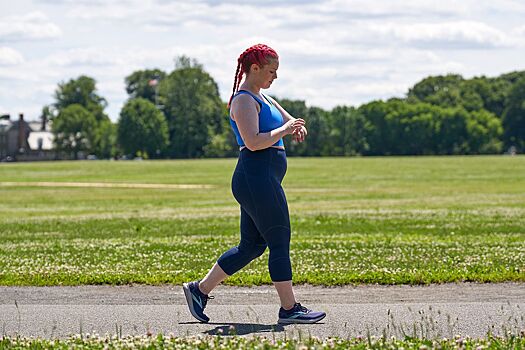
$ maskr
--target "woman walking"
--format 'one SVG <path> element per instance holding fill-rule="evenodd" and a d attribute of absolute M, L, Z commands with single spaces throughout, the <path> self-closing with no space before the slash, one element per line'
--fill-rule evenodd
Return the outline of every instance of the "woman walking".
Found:
<path fill-rule="evenodd" d="M 233 93 L 229 102 L 230 122 L 240 148 L 239 159 L 232 178 L 232 192 L 241 207 L 240 227 L 241 237 L 239 245 L 230 249 L 221 255 L 212 268 L 202 280 L 182 284 L 191 314 L 201 322 L 208 322 L 209 318 L 204 313 L 210 292 L 225 279 L 241 269 L 269 248 L 269 257 L 268 264 L 270 276 L 279 296 L 281 305 L 278 315 L 278 322 L 283 324 L 296 323 L 316 323 L 327 315 L 323 312 L 315 312 L 303 306 L 296 301 L 292 286 L 292 272 L 289 252 L 291 231 L 287 202 L 281 183 L 287 169 L 287 161 L 282 138 L 287 135 L 292 135 L 296 141 L 302 142 L 307 134 L 304 119 L 294 118 L 273 99 L 261 93 L 261 89 L 267 89 L 277 77 L 279 62 L 277 53 L 271 48 L 260 43 L 247 49 L 239 57 L 234 82 Z M 240 85 L 244 74 L 246 79 Z"/>

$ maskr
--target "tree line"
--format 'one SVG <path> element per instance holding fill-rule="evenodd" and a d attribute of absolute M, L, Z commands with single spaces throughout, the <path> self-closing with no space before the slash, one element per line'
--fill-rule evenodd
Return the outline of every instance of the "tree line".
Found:
<path fill-rule="evenodd" d="M 309 133 L 304 143 L 297 143 L 285 138 L 286 154 L 294 156 L 411 155 L 496 154 L 512 148 L 518 153 L 525 152 L 525 71 L 505 74 L 492 78 L 482 76 L 468 79 L 456 74 L 427 77 L 410 88 L 405 97 L 371 101 L 358 107 L 338 106 L 330 110 L 306 105 L 305 101 L 275 98 L 292 115 L 306 119 Z M 226 103 L 220 99 L 217 83 L 195 59 L 183 56 L 176 59 L 173 71 L 168 73 L 158 69 L 137 70 L 125 78 L 126 90 L 129 96 L 120 112 L 119 120 L 114 124 L 104 112 L 108 102 L 97 93 L 96 82 L 92 77 L 83 76 L 58 84 L 54 104 L 43 108 L 43 117 L 51 120 L 57 149 L 76 158 L 80 152 L 107 158 L 125 155 L 129 157 L 162 158 L 232 157 L 237 155 L 238 147 L 229 125 Z"/>

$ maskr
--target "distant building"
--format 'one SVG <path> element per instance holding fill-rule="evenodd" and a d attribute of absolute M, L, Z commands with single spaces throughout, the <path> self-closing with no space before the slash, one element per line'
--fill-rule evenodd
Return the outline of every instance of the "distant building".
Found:
<path fill-rule="evenodd" d="M 53 144 L 54 136 L 51 132 L 47 131 L 32 131 L 29 135 L 27 142 L 31 150 L 44 151 L 49 151 L 53 150 Z"/>
<path fill-rule="evenodd" d="M 24 115 L 20 114 L 18 120 L 11 121 L 10 114 L 0 116 L 0 161 L 12 161 L 16 160 L 20 161 L 47 160 L 56 159 L 56 153 L 53 149 L 53 144 L 54 136 L 48 129 L 47 122 L 32 121 L 28 122 L 24 120 Z"/>

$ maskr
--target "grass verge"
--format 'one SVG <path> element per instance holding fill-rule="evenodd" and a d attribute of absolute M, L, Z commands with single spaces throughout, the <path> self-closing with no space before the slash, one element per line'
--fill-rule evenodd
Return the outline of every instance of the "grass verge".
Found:
<path fill-rule="evenodd" d="M 341 338 L 329 338 L 322 340 L 316 337 L 309 337 L 280 340 L 271 339 L 262 337 L 216 336 L 202 336 L 186 337 L 164 336 L 160 333 L 157 337 L 149 336 L 106 337 L 92 336 L 75 336 L 65 339 L 56 339 L 52 340 L 36 338 L 10 337 L 0 338 L 0 349 L 198 349 L 202 350 L 207 349 L 295 349 L 305 350 L 310 349 L 415 349 L 419 350 L 434 349 L 525 349 L 525 336 L 509 335 L 501 337 L 488 336 L 482 339 L 475 339 L 459 337 L 452 339 L 431 340 L 407 337 L 403 339 L 375 337 L 340 339 Z"/>

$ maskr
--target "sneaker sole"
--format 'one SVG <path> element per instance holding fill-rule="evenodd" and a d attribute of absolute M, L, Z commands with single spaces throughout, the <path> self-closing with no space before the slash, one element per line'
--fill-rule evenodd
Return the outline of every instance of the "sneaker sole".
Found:
<path fill-rule="evenodd" d="M 208 323 L 210 321 L 208 320 L 202 319 L 195 311 L 193 304 L 192 294 L 191 293 L 189 289 L 189 287 L 187 283 L 183 283 L 183 288 L 187 303 L 191 314 L 198 320 L 204 323 Z"/>
<path fill-rule="evenodd" d="M 300 319 L 286 319 L 288 318 L 282 319 L 284 318 L 279 318 L 278 323 L 281 324 L 294 324 L 298 323 L 303 324 L 310 324 L 315 323 L 320 321 L 326 317 L 326 314 L 317 318 L 308 320 Z"/>

